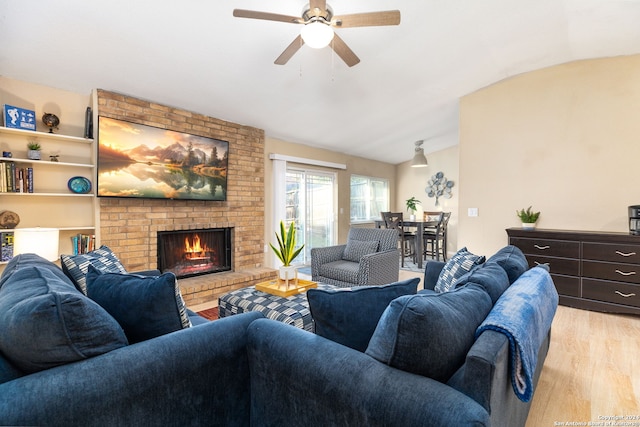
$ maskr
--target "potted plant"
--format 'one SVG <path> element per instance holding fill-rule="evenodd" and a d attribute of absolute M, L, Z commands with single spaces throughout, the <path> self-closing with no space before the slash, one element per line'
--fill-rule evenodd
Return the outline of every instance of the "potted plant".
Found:
<path fill-rule="evenodd" d="M 415 213 L 417 209 L 417 205 L 422 203 L 421 202 L 421 201 L 412 196 L 412 197 L 406 200 L 406 204 L 407 210 L 411 212 L 410 218 L 411 222 L 415 220 Z"/>
<path fill-rule="evenodd" d="M 535 224 L 539 218 L 540 212 L 533 212 L 531 206 L 526 209 L 516 210 L 517 215 L 520 219 L 522 223 L 522 228 L 525 229 L 531 230 L 535 228 Z"/>
<path fill-rule="evenodd" d="M 280 223 L 280 235 L 276 232 L 276 236 L 278 243 L 277 249 L 271 242 L 270 246 L 283 265 L 279 268 L 279 276 L 288 286 L 289 280 L 297 278 L 297 271 L 295 267 L 291 266 L 291 262 L 297 257 L 304 247 L 304 245 L 296 249 L 296 235 L 294 222 L 290 223 L 288 230 L 286 229 L 283 220 Z"/>
<path fill-rule="evenodd" d="M 32 142 L 28 142 L 27 146 L 28 148 L 27 157 L 32 160 L 40 160 L 41 158 L 41 148 L 40 144 L 34 141 L 30 141 Z"/>

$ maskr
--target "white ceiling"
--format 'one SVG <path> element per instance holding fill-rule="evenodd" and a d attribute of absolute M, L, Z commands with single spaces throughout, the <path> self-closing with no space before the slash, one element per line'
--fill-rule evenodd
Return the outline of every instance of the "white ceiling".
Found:
<path fill-rule="evenodd" d="M 415 140 L 424 139 L 427 153 L 458 144 L 458 99 L 465 94 L 517 74 L 573 60 L 640 53 L 640 0 L 328 0 L 336 15 L 396 9 L 402 13 L 400 26 L 337 29 L 338 33 L 362 61 L 350 69 L 328 48 L 317 50 L 304 46 L 284 67 L 272 63 L 299 33 L 300 25 L 232 17 L 233 8 L 255 10 L 300 16 L 306 1 L 216 0 L 55 0 L 0 0 L 0 75 L 86 94 L 96 88 L 115 91 L 265 130 L 267 137 L 323 148 L 396 164 L 411 159 Z"/>

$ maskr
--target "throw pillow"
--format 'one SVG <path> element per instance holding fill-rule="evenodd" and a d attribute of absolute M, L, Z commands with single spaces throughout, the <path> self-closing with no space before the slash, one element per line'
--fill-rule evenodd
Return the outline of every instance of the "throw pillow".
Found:
<path fill-rule="evenodd" d="M 93 251 L 84 254 L 74 255 L 61 255 L 61 263 L 63 271 L 68 275 L 79 290 L 86 295 L 87 294 L 86 285 L 86 276 L 89 265 L 93 265 L 100 270 L 105 272 L 126 273 L 126 270 L 114 253 L 108 247 L 104 245 Z"/>
<path fill-rule="evenodd" d="M 369 343 L 365 353 L 383 363 L 401 370 L 428 377 L 444 383 L 463 365 L 467 354 L 475 340 L 475 330 L 487 316 L 492 306 L 489 296 L 479 285 L 470 284 L 449 292 L 439 294 L 402 296 L 392 301 L 383 314 Z"/>
<path fill-rule="evenodd" d="M 378 241 L 367 241 L 349 240 L 346 245 L 346 247 L 342 259 L 345 260 L 355 262 L 360 262 L 360 259 L 365 255 L 376 252 L 378 247 Z"/>
<path fill-rule="evenodd" d="M 511 284 L 526 271 L 530 268 L 525 256 L 521 250 L 517 247 L 512 245 L 508 245 L 500 250 L 490 257 L 488 261 L 495 262 L 504 269 L 508 276 L 510 284 Z"/>
<path fill-rule="evenodd" d="M 131 343 L 139 342 L 182 329 L 192 326 L 174 273 L 165 273 L 159 276 L 144 276 L 135 274 L 105 273 L 91 265 L 86 277 L 88 296 L 102 307 L 118 321 Z"/>
<path fill-rule="evenodd" d="M 494 262 L 487 261 L 487 262 L 481 265 L 457 279 L 454 286 L 459 287 L 469 283 L 475 283 L 481 285 L 489 295 L 493 305 L 502 294 L 510 285 L 509 278 L 506 272 L 501 266 Z"/>
<path fill-rule="evenodd" d="M 455 280 L 470 271 L 476 266 L 481 264 L 485 261 L 485 257 L 476 255 L 468 251 L 466 247 L 461 249 L 449 259 L 441 271 L 434 289 L 437 293 L 446 292 L 454 289 Z"/>
<path fill-rule="evenodd" d="M 68 278 L 63 278 L 53 273 L 49 267 L 40 264 L 49 262 L 43 259 L 38 263 L 24 266 L 14 271 L 0 289 L 0 351 L 17 367 L 27 373 L 31 373 L 96 356 L 127 345 L 127 339 L 121 327 L 104 309 L 78 291 Z"/>
<path fill-rule="evenodd" d="M 333 290 L 311 289 L 307 291 L 307 298 L 311 314 L 315 324 L 315 333 L 333 341 L 360 351 L 364 352 L 382 314 L 391 301 L 400 296 L 414 294 L 420 281 L 418 277 L 386 285 L 376 286 L 366 286 Z"/>

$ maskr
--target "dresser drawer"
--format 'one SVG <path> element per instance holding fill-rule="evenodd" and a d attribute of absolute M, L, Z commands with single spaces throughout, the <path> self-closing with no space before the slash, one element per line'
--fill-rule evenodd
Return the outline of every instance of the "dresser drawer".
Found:
<path fill-rule="evenodd" d="M 565 276 L 563 275 L 551 274 L 552 279 L 559 295 L 562 295 L 576 297 L 581 297 L 580 288 L 580 278 L 578 277 Z"/>
<path fill-rule="evenodd" d="M 526 255 L 526 258 L 530 267 L 532 267 L 544 264 L 548 265 L 551 274 L 560 274 L 574 276 L 580 276 L 580 261 L 576 259 L 549 257 L 530 255 Z"/>
<path fill-rule="evenodd" d="M 545 239 L 515 238 L 510 238 L 510 244 L 514 245 L 521 249 L 526 254 L 570 258 L 580 258 L 580 242 L 574 241 L 569 241 Z"/>
<path fill-rule="evenodd" d="M 601 243 L 583 242 L 583 259 L 603 261 L 610 261 L 622 263 L 640 264 L 640 245 L 634 245 L 612 244 Z"/>
<path fill-rule="evenodd" d="M 640 283 L 640 265 L 617 263 L 582 260 L 582 275 L 583 277 L 635 283 Z"/>
<path fill-rule="evenodd" d="M 589 279 L 584 278 L 582 282 L 582 297 L 590 299 L 637 307 L 640 307 L 640 286 L 626 283 Z"/>

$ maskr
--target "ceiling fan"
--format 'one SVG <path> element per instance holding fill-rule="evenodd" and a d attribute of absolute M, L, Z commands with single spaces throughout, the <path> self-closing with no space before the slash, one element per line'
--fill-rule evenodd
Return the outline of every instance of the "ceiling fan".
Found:
<path fill-rule="evenodd" d="M 397 25 L 400 23 L 400 11 L 396 10 L 362 13 L 334 16 L 331 7 L 327 5 L 326 0 L 310 0 L 309 5 L 305 7 L 301 17 L 290 16 L 266 12 L 238 9 L 234 9 L 233 16 L 237 17 L 275 21 L 296 24 L 304 24 L 301 32 L 273 63 L 283 66 L 305 43 L 313 48 L 322 48 L 329 45 L 350 68 L 361 61 L 338 35 L 334 33 L 333 27 L 338 28 Z"/>

